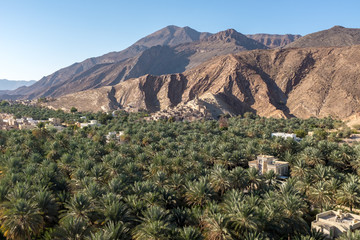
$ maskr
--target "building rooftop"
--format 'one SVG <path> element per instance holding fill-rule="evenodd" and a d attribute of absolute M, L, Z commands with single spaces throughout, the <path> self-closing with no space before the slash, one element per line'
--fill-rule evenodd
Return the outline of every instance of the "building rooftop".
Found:
<path fill-rule="evenodd" d="M 355 214 L 348 213 L 344 213 L 343 214 L 341 210 L 337 211 L 333 211 L 331 210 L 316 215 L 316 220 L 312 222 L 312 228 L 319 229 L 320 229 L 325 233 L 327 233 L 325 230 L 329 231 L 328 235 L 329 234 L 331 229 L 334 231 L 332 235 L 335 236 L 339 236 L 341 233 L 346 232 L 350 229 L 350 230 L 354 230 L 359 228 L 360 226 L 360 216 Z"/>

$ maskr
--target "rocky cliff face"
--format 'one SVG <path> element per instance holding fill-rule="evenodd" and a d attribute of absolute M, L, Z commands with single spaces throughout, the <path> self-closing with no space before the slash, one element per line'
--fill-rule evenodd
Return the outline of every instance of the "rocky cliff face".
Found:
<path fill-rule="evenodd" d="M 360 46 L 338 48 L 317 48 L 265 50 L 257 50 L 239 53 L 234 55 L 220 56 L 182 73 L 157 76 L 147 75 L 122 82 L 112 88 L 111 98 L 99 91 L 109 91 L 108 87 L 82 92 L 83 99 L 89 96 L 94 103 L 101 99 L 106 99 L 108 105 L 123 107 L 143 108 L 153 112 L 198 98 L 208 102 L 209 106 L 226 109 L 235 114 L 242 114 L 248 111 L 252 111 L 262 116 L 285 117 L 293 116 L 302 118 L 331 116 L 345 118 L 360 111 L 360 87 L 358 83 L 360 79 Z M 48 105 L 57 108 L 61 107 L 68 109 L 74 106 L 81 110 L 85 110 L 83 103 L 76 105 L 80 94 L 72 94 L 60 98 Z M 91 110 L 98 111 L 104 104 L 94 104 Z M 86 110 L 90 110 L 87 103 Z M 87 102 L 83 100 L 79 102 Z"/>
<path fill-rule="evenodd" d="M 246 35 L 247 37 L 255 40 L 261 43 L 269 48 L 273 48 L 284 47 L 284 46 L 289 44 L 302 37 L 300 36 L 302 35 L 285 34 L 283 35 L 273 34 L 253 34 L 249 35 Z"/>

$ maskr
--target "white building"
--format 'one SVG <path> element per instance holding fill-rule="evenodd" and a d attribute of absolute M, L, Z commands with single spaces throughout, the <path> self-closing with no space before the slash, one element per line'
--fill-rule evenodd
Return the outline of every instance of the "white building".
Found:
<path fill-rule="evenodd" d="M 301 139 L 302 138 L 298 138 L 296 135 L 297 134 L 292 134 L 280 132 L 274 132 L 276 133 L 271 133 L 271 137 L 280 137 L 285 139 L 290 138 L 291 138 L 296 141 L 300 141 Z"/>
<path fill-rule="evenodd" d="M 54 126 L 58 126 L 61 125 L 61 120 L 58 118 L 49 118 L 49 120 L 48 118 L 49 122 L 51 122 Z"/>
<path fill-rule="evenodd" d="M 124 132 L 123 131 L 119 131 L 118 133 L 114 131 L 113 132 L 109 132 L 106 136 L 107 143 L 108 142 L 112 141 L 110 140 L 115 140 L 121 142 L 122 140 L 121 141 L 121 136 L 125 135 L 124 134 Z"/>
<path fill-rule="evenodd" d="M 328 239 L 333 239 L 338 237 L 349 230 L 353 231 L 360 228 L 360 216 L 355 214 L 347 213 L 342 213 L 342 210 L 336 211 L 331 210 L 316 215 L 316 219 L 311 224 L 311 228 L 320 231 L 327 236 Z"/>
<path fill-rule="evenodd" d="M 80 123 L 80 128 L 88 127 L 97 126 L 101 126 L 100 122 L 99 124 L 97 120 L 90 120 L 90 123 Z"/>
<path fill-rule="evenodd" d="M 260 175 L 262 175 L 271 170 L 275 173 L 280 176 L 287 176 L 289 172 L 288 170 L 289 168 L 289 163 L 284 161 L 280 161 L 274 157 L 273 156 L 263 155 L 259 155 L 256 160 L 255 160 L 248 162 L 249 167 L 253 167 L 257 169 L 258 170 Z"/>

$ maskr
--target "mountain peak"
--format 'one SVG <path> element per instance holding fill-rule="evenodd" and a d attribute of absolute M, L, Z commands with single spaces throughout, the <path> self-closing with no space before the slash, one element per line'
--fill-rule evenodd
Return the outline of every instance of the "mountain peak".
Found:
<path fill-rule="evenodd" d="M 236 40 L 245 39 L 246 37 L 246 36 L 240 33 L 233 29 L 226 29 L 228 30 L 221 31 L 217 33 L 210 36 L 209 39 L 210 40 L 212 41 L 217 40 L 224 41 L 228 42 L 232 40 Z"/>
<path fill-rule="evenodd" d="M 216 35 L 228 37 L 233 37 L 239 35 L 244 36 L 244 35 L 238 32 L 234 29 L 230 28 L 232 29 L 228 29 L 220 32 L 216 34 Z"/>
<path fill-rule="evenodd" d="M 345 27 L 338 25 L 336 25 L 331 28 L 332 29 L 334 30 L 339 29 L 345 29 Z"/>
<path fill-rule="evenodd" d="M 243 47 L 243 48 L 248 50 L 259 49 L 267 49 L 267 47 L 261 43 L 252 39 L 251 39 L 244 35 L 238 32 L 234 29 L 226 29 L 228 30 L 218 32 L 218 33 L 212 35 L 207 38 L 207 41 L 214 42 L 216 41 L 228 43 L 233 42 L 235 43 L 235 45 Z"/>
<path fill-rule="evenodd" d="M 141 45 L 149 48 L 150 47 L 158 45 L 165 45 L 174 46 L 179 44 L 197 41 L 203 38 L 203 36 L 207 36 L 211 34 L 207 33 L 201 33 L 189 27 L 179 27 L 174 25 L 170 25 L 165 27 L 137 41 L 134 45 Z"/>
<path fill-rule="evenodd" d="M 181 27 L 174 25 L 169 25 L 157 31 L 167 31 L 165 30 L 174 31 L 172 32 L 176 31 L 181 28 Z"/>

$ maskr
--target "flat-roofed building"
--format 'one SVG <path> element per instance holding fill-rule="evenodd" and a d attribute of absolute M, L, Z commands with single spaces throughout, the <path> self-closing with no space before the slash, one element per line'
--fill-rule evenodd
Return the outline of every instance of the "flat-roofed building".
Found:
<path fill-rule="evenodd" d="M 60 126 L 61 124 L 61 119 L 57 118 L 50 118 L 48 119 L 50 123 L 51 122 L 54 126 Z"/>
<path fill-rule="evenodd" d="M 330 210 L 316 215 L 316 219 L 311 224 L 311 228 L 320 231 L 327 236 L 328 239 L 334 239 L 338 237 L 349 230 L 353 231 L 360 228 L 360 216 L 355 214 L 347 213 L 343 213 L 341 210 L 337 211 Z"/>
<path fill-rule="evenodd" d="M 274 132 L 276 133 L 271 133 L 271 137 L 280 137 L 285 139 L 290 138 L 296 141 L 300 141 L 301 139 L 296 136 L 296 134 L 292 134 L 280 132 Z"/>
<path fill-rule="evenodd" d="M 289 172 L 289 163 L 284 161 L 280 161 L 276 158 L 274 156 L 264 155 L 259 155 L 256 160 L 251 161 L 248 163 L 249 167 L 253 167 L 257 169 L 258 170 L 260 175 L 272 170 L 278 175 L 281 176 L 287 176 Z"/>

